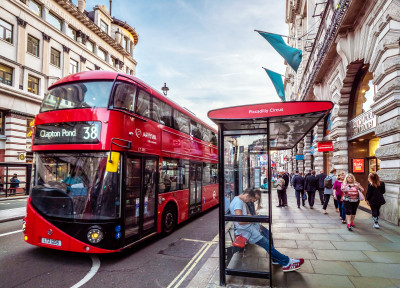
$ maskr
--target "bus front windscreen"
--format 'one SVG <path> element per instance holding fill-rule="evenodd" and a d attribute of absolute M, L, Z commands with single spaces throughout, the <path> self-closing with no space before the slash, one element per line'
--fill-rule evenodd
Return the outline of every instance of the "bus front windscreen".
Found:
<path fill-rule="evenodd" d="M 31 196 L 32 204 L 39 212 L 45 216 L 78 220 L 108 220 L 120 217 L 120 172 L 112 173 L 106 171 L 107 153 L 100 152 L 98 153 L 37 153 L 35 159 L 35 174 L 34 184 L 31 191 Z"/>
<path fill-rule="evenodd" d="M 65 84 L 57 86 L 50 90 L 42 105 L 40 112 L 44 112 L 56 110 L 66 109 L 89 108 L 96 108 L 107 107 L 113 83 L 112 81 L 91 81 L 89 82 L 80 82 Z"/>

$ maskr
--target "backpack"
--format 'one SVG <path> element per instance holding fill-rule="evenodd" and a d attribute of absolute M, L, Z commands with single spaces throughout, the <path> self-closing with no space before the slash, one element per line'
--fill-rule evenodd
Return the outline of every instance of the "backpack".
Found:
<path fill-rule="evenodd" d="M 324 180 L 324 187 L 328 189 L 332 189 L 333 185 L 332 180 L 332 176 L 327 176 Z"/>

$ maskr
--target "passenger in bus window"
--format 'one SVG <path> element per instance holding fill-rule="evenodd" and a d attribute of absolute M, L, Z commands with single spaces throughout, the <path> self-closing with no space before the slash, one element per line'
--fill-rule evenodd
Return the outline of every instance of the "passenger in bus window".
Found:
<path fill-rule="evenodd" d="M 83 183 L 81 176 L 77 173 L 80 173 L 75 170 L 76 169 L 71 169 L 69 175 L 63 181 L 62 179 L 62 183 L 65 183 L 67 186 L 67 191 L 70 192 L 71 192 L 71 186 L 76 184 Z"/>
<path fill-rule="evenodd" d="M 163 181 L 165 188 L 164 192 L 169 192 L 171 190 L 172 182 L 168 174 L 167 173 L 166 171 L 163 179 Z"/>

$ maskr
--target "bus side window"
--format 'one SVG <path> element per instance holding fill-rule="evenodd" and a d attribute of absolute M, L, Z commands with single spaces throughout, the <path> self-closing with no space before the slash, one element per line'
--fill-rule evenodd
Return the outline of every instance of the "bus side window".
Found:
<path fill-rule="evenodd" d="M 151 115 L 152 120 L 153 120 L 159 123 L 164 124 L 164 123 L 161 119 L 161 101 L 158 99 L 154 97 L 152 97 L 153 102 L 152 105 L 152 117 Z"/>
<path fill-rule="evenodd" d="M 200 128 L 200 124 L 199 124 L 196 122 L 192 120 L 190 122 L 190 135 L 198 139 L 202 139 L 202 134 Z"/>
<path fill-rule="evenodd" d="M 218 183 L 218 165 L 216 164 L 211 164 L 210 172 L 211 176 L 210 175 L 211 179 L 211 183 L 213 184 Z"/>
<path fill-rule="evenodd" d="M 218 145 L 217 141 L 217 137 L 215 133 L 213 132 L 211 132 L 211 136 L 210 143 L 213 145 Z"/>
<path fill-rule="evenodd" d="M 140 90 L 138 95 L 137 100 L 136 106 L 135 113 L 139 115 L 150 119 L 151 117 L 150 100 L 150 94 L 142 90 Z"/>
<path fill-rule="evenodd" d="M 113 102 L 113 107 L 116 108 L 125 109 L 129 111 L 133 111 L 134 103 L 137 89 L 136 86 L 126 83 L 120 82 L 118 83 L 117 83 L 114 95 Z"/>
<path fill-rule="evenodd" d="M 210 163 L 203 163 L 203 171 L 202 184 L 205 185 L 209 185 L 211 182 L 212 184 L 211 180 L 210 175 L 211 177 Z"/>
<path fill-rule="evenodd" d="M 205 126 L 201 125 L 202 131 L 202 135 L 203 139 L 201 140 L 208 142 L 210 142 L 211 131 L 207 128 Z"/>
<path fill-rule="evenodd" d="M 176 110 L 174 110 L 174 128 L 184 133 L 189 134 L 189 117 L 188 117 L 182 113 Z"/>
<path fill-rule="evenodd" d="M 165 103 L 160 101 L 161 105 L 161 112 L 160 110 L 161 116 L 161 121 L 165 123 L 163 124 L 169 127 L 173 127 L 172 124 L 172 107 Z"/>

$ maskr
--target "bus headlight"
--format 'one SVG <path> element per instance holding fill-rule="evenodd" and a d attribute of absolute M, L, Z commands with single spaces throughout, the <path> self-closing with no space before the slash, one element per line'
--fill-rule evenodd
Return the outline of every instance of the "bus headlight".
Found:
<path fill-rule="evenodd" d="M 88 241 L 93 244 L 97 244 L 101 242 L 103 240 L 104 236 L 103 232 L 101 231 L 100 227 L 93 227 L 88 231 L 87 236 Z"/>
<path fill-rule="evenodd" d="M 26 229 L 26 222 L 24 219 L 22 222 L 22 231 L 25 231 Z"/>

